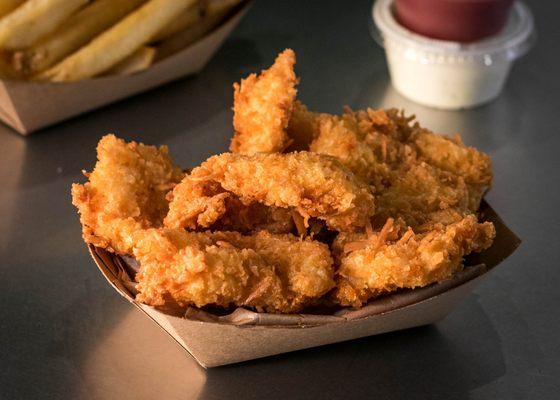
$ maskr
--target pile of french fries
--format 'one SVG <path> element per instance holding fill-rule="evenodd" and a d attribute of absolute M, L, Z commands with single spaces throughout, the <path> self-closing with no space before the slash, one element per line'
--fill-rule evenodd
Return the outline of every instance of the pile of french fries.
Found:
<path fill-rule="evenodd" d="M 154 63 L 179 51 L 200 39 L 219 25 L 242 0 L 0 0 L 0 78 L 45 80 L 59 82 L 80 80 L 106 75 L 135 73 L 146 69 Z"/>

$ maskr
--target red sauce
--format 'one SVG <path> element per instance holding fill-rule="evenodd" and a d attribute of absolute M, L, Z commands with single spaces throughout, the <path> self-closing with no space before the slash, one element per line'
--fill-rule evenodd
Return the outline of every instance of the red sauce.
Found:
<path fill-rule="evenodd" d="M 472 42 L 498 33 L 505 24 L 514 0 L 395 0 L 395 16 L 398 22 L 410 30 L 419 34 L 433 38 L 451 41 Z"/>

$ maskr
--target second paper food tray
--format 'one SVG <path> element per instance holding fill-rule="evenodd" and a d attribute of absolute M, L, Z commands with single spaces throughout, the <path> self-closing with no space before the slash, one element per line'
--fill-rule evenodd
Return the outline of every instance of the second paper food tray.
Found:
<path fill-rule="evenodd" d="M 0 119 L 15 130 L 24 135 L 72 117 L 191 74 L 199 72 L 208 62 L 251 6 L 251 2 L 246 2 L 244 6 L 222 23 L 219 27 L 203 38 L 178 53 L 155 64 L 146 70 L 137 74 L 110 76 L 71 82 L 43 82 L 0 79 Z"/>

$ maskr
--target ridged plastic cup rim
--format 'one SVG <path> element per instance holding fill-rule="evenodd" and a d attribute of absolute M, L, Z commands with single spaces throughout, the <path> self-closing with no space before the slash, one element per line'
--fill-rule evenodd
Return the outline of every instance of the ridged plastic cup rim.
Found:
<path fill-rule="evenodd" d="M 394 0 L 376 0 L 372 8 L 372 19 L 377 29 L 372 29 L 372 34 L 377 42 L 384 48 L 384 37 L 408 48 L 449 58 L 472 59 L 480 57 L 484 63 L 484 57 L 504 55 L 509 59 L 514 59 L 523 55 L 531 45 L 534 39 L 534 25 L 532 13 L 524 3 L 518 0 L 513 4 L 512 11 L 502 32 L 485 39 L 471 43 L 463 43 L 429 38 L 415 33 L 407 29 L 398 23 L 394 17 L 392 11 Z"/>

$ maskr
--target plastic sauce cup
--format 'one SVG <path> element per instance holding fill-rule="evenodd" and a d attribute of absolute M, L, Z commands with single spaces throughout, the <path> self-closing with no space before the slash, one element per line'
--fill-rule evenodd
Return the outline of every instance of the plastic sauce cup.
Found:
<path fill-rule="evenodd" d="M 434 39 L 419 35 L 405 28 L 396 21 L 393 14 L 393 0 L 377 0 L 372 7 L 373 26 L 372 33 L 377 42 L 385 49 L 392 85 L 404 96 L 420 104 L 443 109 L 455 109 L 468 108 L 488 102 L 497 97 L 502 90 L 514 60 L 526 53 L 535 39 L 533 18 L 531 12 L 522 2 L 518 1 L 514 4 L 505 27 L 498 34 L 477 42 L 467 43 L 454 42 Z"/>

